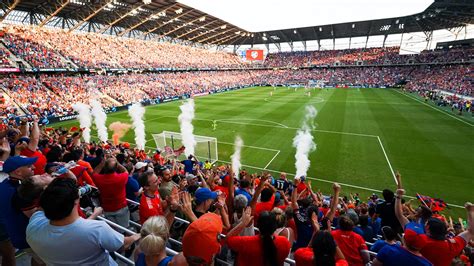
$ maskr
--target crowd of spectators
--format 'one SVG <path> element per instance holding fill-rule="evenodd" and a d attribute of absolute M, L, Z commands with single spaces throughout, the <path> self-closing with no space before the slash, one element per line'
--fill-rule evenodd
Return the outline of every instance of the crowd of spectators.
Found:
<path fill-rule="evenodd" d="M 23 58 L 34 67 L 41 68 L 71 67 L 70 61 L 80 67 L 97 68 L 242 68 L 255 65 L 244 63 L 237 55 L 221 51 L 215 51 L 167 42 L 148 41 L 136 39 L 109 36 L 96 33 L 70 33 L 65 30 L 41 28 L 33 26 L 19 26 L 5 25 L 1 31 L 0 35 L 7 48 L 17 56 Z M 400 47 L 378 47 L 376 48 L 361 48 L 353 49 L 287 52 L 268 54 L 262 65 L 266 67 L 302 67 L 327 65 L 332 66 L 336 64 L 347 65 L 375 65 L 421 63 L 436 63 L 465 62 L 472 59 L 473 48 L 455 48 L 447 50 L 429 50 L 416 54 L 403 55 L 399 54 Z"/>
<path fill-rule="evenodd" d="M 473 59 L 472 56 L 474 49 L 457 48 L 446 50 L 429 50 L 423 51 L 419 54 L 407 54 L 403 55 L 399 53 L 399 47 L 386 47 L 384 48 L 364 48 L 337 50 L 305 51 L 274 53 L 267 55 L 264 65 L 270 67 L 303 67 L 327 65 L 332 66 L 337 64 L 344 65 L 356 65 L 360 64 L 367 65 L 409 64 L 410 62 L 417 63 L 441 63 L 466 62 Z"/>
<path fill-rule="evenodd" d="M 135 261 L 136 265 L 211 265 L 216 258 L 216 264 L 253 265 L 283 265 L 286 258 L 293 258 L 296 265 L 365 265 L 370 262 L 374 265 L 451 265 L 458 262 L 467 265 L 473 260 L 474 204 L 466 203 L 467 221 L 456 222 L 441 215 L 439 205 L 427 202 L 404 201 L 404 191 L 400 174 L 396 175 L 398 185 L 395 190 L 385 189 L 381 195 L 374 194 L 366 200 L 355 194 L 345 194 L 339 184 L 334 183 L 331 192 L 324 196 L 304 175 L 291 181 L 284 172 L 274 176 L 270 172 L 252 173 L 244 169 L 234 172 L 230 165 L 214 165 L 208 161 L 202 162 L 192 155 L 179 160 L 176 153 L 157 150 L 151 153 L 133 149 L 129 143 L 85 143 L 81 141 L 82 132 L 76 128 L 40 128 L 36 116 L 31 125 L 24 120 L 20 125 L 0 130 L 0 248 L 2 265 L 14 265 L 16 248 L 32 256 L 32 265 L 83 264 L 116 265 L 117 252 Z M 111 228 L 103 219 L 116 224 Z"/>
<path fill-rule="evenodd" d="M 13 67 L 13 66 L 9 60 L 9 58 L 11 54 L 8 50 L 4 49 L 0 44 L 0 68 L 9 68 Z"/>
<path fill-rule="evenodd" d="M 14 27 L 16 28 L 7 27 L 2 34 L 3 34 L 2 40 L 6 47 L 15 55 L 25 60 L 32 66 L 40 68 L 50 68 L 63 67 L 64 65 L 61 55 L 54 51 L 51 46 L 48 46 L 47 43 L 41 44 L 39 43 L 42 38 L 40 32 L 33 28 L 26 28 Z M 17 37 L 21 35 L 21 38 Z"/>
<path fill-rule="evenodd" d="M 473 86 L 473 73 L 468 65 L 437 65 L 422 67 L 375 67 L 325 68 L 290 70 L 215 71 L 173 72 L 112 75 L 78 75 L 74 76 L 58 75 L 41 75 L 37 77 L 20 75 L 0 78 L 0 88 L 7 92 L 13 101 L 6 105 L 10 110 L 18 105 L 28 114 L 34 114 L 44 117 L 55 117 L 73 114 L 72 105 L 79 102 L 88 104 L 91 99 L 98 99 L 105 108 L 117 107 L 137 102 L 159 103 L 167 99 L 184 96 L 189 97 L 196 94 L 208 94 L 224 89 L 266 84 L 275 85 L 308 84 L 309 80 L 316 81 L 320 84 L 334 87 L 338 86 L 391 87 L 406 83 L 405 87 L 410 91 L 433 90 L 442 90 L 464 95 L 474 95 Z"/>
<path fill-rule="evenodd" d="M 474 97 L 474 69 L 469 65 L 446 65 L 444 66 L 427 66 L 413 69 L 409 77 L 410 81 L 407 85 L 406 88 L 413 91 L 426 90 L 441 90 L 451 92 L 456 94 Z"/>
<path fill-rule="evenodd" d="M 68 59 L 80 67 L 95 68 L 207 68 L 240 67 L 244 65 L 237 55 L 220 51 L 211 51 L 206 49 L 165 42 L 148 41 L 126 38 L 119 38 L 96 33 L 70 33 L 64 30 L 49 29 L 32 26 L 7 26 L 2 29 L 3 41 L 14 54 L 25 59 L 34 67 L 45 68 L 70 67 Z"/>

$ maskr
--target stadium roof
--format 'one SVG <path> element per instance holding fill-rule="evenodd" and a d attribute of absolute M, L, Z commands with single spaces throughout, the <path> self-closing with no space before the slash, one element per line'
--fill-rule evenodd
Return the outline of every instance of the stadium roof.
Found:
<path fill-rule="evenodd" d="M 29 16 L 25 16 L 22 20 L 27 20 L 31 24 L 54 26 L 74 30 L 79 29 L 121 36 L 152 38 L 163 37 L 206 44 L 221 45 L 263 44 L 317 40 L 393 34 L 412 32 L 430 32 L 434 30 L 459 27 L 474 23 L 474 0 L 436 0 L 422 12 L 411 15 L 381 19 L 330 24 L 256 32 L 250 32 L 240 27 L 179 2 L 166 0 L 4 0 L 0 4 L 0 21 L 6 17 L 13 16 L 12 10 L 28 12 Z M 242 14 L 250 20 L 253 18 Z M 290 5 L 294 2 L 287 1 Z M 191 0 L 179 0 L 185 2 Z M 237 0 L 234 4 L 239 5 Z"/>

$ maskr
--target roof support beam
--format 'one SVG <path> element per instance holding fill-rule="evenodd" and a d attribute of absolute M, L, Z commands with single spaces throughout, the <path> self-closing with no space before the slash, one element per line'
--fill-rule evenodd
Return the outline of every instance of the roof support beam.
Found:
<path fill-rule="evenodd" d="M 105 32 L 111 27 L 122 20 L 123 19 L 128 16 L 133 14 L 135 11 L 144 6 L 145 6 L 145 4 L 141 4 L 137 6 L 136 5 L 129 11 L 126 13 L 122 15 L 118 18 L 114 20 L 107 25 L 102 29 L 98 32 L 102 34 Z"/>
<path fill-rule="evenodd" d="M 84 18 L 78 23 L 72 27 L 70 28 L 68 32 L 72 32 L 73 31 L 92 18 L 110 4 L 113 3 L 114 0 L 108 0 L 107 2 L 95 9 L 92 9 L 92 11 L 88 16 Z"/>
<path fill-rule="evenodd" d="M 219 26 L 212 29 L 206 31 L 193 37 L 187 40 L 191 41 L 202 36 L 206 35 L 211 32 L 213 32 L 227 25 L 225 24 L 220 26 Z"/>
<path fill-rule="evenodd" d="M 0 17 L 0 22 L 1 22 L 9 15 L 11 11 L 13 11 L 20 2 L 22 0 L 15 0 L 11 6 L 7 7 L 7 9 L 5 13 Z"/>
<path fill-rule="evenodd" d="M 236 29 L 233 28 L 231 28 L 229 29 L 221 32 L 210 36 L 204 39 L 196 41 L 199 42 L 204 42 L 211 39 L 226 33 Z"/>
<path fill-rule="evenodd" d="M 244 37 L 240 35 L 235 34 L 237 35 L 225 36 L 219 39 L 215 40 L 211 42 L 208 43 L 211 44 L 220 44 L 224 43 L 233 39 L 235 39 L 240 36 L 240 37 Z"/>
<path fill-rule="evenodd" d="M 197 18 L 191 21 L 184 23 L 183 25 L 176 28 L 161 35 L 166 36 L 174 32 L 175 32 L 180 29 L 192 24 L 193 23 L 197 21 L 202 19 L 204 17 L 205 19 L 205 16 L 204 16 Z"/>
<path fill-rule="evenodd" d="M 62 2 L 58 3 L 59 5 L 54 7 L 55 10 L 52 12 L 44 19 L 40 22 L 39 27 L 41 27 L 43 26 L 62 10 L 69 2 L 69 0 L 64 0 L 66 1 L 60 1 Z"/>
<path fill-rule="evenodd" d="M 231 39 L 239 36 L 241 35 L 231 35 L 229 36 L 225 36 L 216 40 L 215 40 L 211 42 L 208 43 L 211 44 L 217 44 L 222 41 L 225 42 L 228 40 L 232 40 Z"/>
<path fill-rule="evenodd" d="M 200 29 L 201 27 L 204 28 L 216 22 L 216 20 L 214 20 L 210 22 L 205 24 L 205 25 L 200 26 L 193 29 L 192 30 L 182 34 L 176 37 L 177 38 L 179 39 L 187 35 Z"/>
<path fill-rule="evenodd" d="M 237 41 L 238 41 L 243 38 L 245 37 L 240 35 L 240 37 L 231 41 L 229 44 L 230 45 L 235 45 Z M 224 42 L 219 43 L 222 45 L 223 43 Z M 240 48 L 240 45 L 239 46 Z"/>
<path fill-rule="evenodd" d="M 165 12 L 165 13 L 170 9 L 177 6 L 178 4 L 176 3 L 162 10 L 154 12 L 155 13 L 149 16 L 137 23 L 126 29 L 120 33 L 119 32 L 118 36 L 122 36 L 149 21 L 156 17 L 159 13 Z"/>
<path fill-rule="evenodd" d="M 150 35 L 148 34 L 152 33 L 166 25 L 170 24 L 171 23 L 175 20 L 192 12 L 194 10 L 192 9 L 180 14 L 172 18 L 164 23 L 153 28 L 144 33 L 146 35 Z"/>

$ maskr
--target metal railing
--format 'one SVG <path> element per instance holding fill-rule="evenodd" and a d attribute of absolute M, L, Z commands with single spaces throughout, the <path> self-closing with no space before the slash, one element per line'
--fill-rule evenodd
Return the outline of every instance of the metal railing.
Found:
<path fill-rule="evenodd" d="M 98 216 L 97 219 L 105 222 L 111 226 L 111 227 L 121 231 L 129 235 L 137 234 L 136 232 L 115 223 L 101 216 Z M 114 252 L 116 258 L 129 265 L 136 265 L 133 261 L 120 254 L 121 253 Z M 182 242 L 172 238 L 168 238 L 169 242 L 182 247 Z M 166 247 L 166 253 L 173 256 L 178 254 L 178 252 L 170 248 Z M 224 261 L 218 258 L 214 259 L 221 264 L 232 266 L 231 262 Z M 174 217 L 175 220 L 189 225 L 190 223 L 189 221 L 178 217 Z M 286 258 L 285 263 L 292 265 L 296 264 L 294 260 L 290 258 Z M 130 225 L 131 224 L 141 230 L 141 225 L 133 221 L 130 221 Z M 127 202 L 138 205 L 141 203 L 128 199 L 127 199 Z M 368 252 L 371 257 L 375 257 L 377 254 L 376 252 L 368 251 Z M 372 245 L 375 243 L 366 242 L 367 245 Z M 221 234 L 222 237 L 225 237 L 225 234 Z"/>

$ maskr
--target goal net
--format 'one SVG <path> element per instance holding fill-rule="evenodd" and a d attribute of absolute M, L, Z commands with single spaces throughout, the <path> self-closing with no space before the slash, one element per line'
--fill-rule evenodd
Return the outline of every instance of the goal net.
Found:
<path fill-rule="evenodd" d="M 182 137 L 181 133 L 168 131 L 163 131 L 162 133 L 156 134 L 152 134 L 156 144 L 156 147 L 169 156 L 174 156 L 180 159 L 185 159 L 184 146 L 182 142 Z M 218 160 L 218 156 L 217 139 L 213 137 L 194 135 L 196 142 L 195 150 L 194 155 L 200 160 L 209 160 L 209 162 L 214 163 Z"/>

